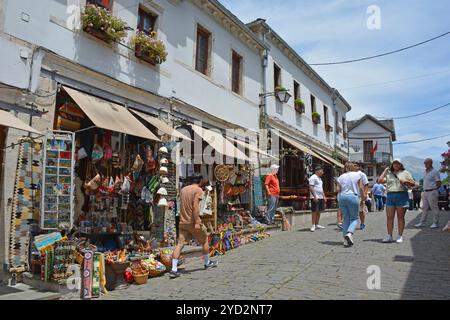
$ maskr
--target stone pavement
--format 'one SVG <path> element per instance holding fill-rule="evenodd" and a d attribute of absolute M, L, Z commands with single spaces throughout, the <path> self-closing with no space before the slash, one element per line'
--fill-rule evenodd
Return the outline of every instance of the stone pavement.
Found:
<path fill-rule="evenodd" d="M 441 212 L 441 228 L 437 230 L 423 229 L 416 229 L 412 226 L 418 222 L 418 212 L 408 212 L 403 244 L 384 244 L 380 242 L 385 235 L 385 213 L 370 213 L 366 221 L 367 229 L 356 233 L 355 237 L 356 245 L 351 248 L 344 248 L 342 236 L 337 230 L 334 217 L 324 219 L 320 222 L 328 228 L 311 233 L 308 228 L 289 232 L 278 232 L 268 239 L 236 249 L 223 256 L 214 258 L 219 261 L 219 268 L 204 271 L 200 260 L 187 264 L 182 277 L 172 280 L 167 276 L 149 280 L 148 284 L 141 286 L 133 285 L 128 290 L 110 292 L 101 299 L 127 300 L 152 299 L 191 299 L 195 300 L 210 299 L 226 300 L 247 299 L 346 299 L 450 299 L 450 232 L 442 232 L 442 227 L 450 218 L 450 212 Z M 367 279 L 372 275 L 367 273 L 367 268 L 372 265 L 379 266 L 381 274 L 381 290 L 368 290 Z"/>

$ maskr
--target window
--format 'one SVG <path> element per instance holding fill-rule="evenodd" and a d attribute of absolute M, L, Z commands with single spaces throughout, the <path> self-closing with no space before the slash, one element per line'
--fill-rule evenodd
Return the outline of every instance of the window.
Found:
<path fill-rule="evenodd" d="M 344 135 L 348 134 L 347 133 L 346 127 L 347 129 L 346 121 L 345 117 L 342 117 L 342 127 Z"/>
<path fill-rule="evenodd" d="M 300 84 L 296 81 L 294 81 L 294 99 L 301 99 Z"/>
<path fill-rule="evenodd" d="M 374 168 L 372 167 L 368 167 L 367 170 L 367 176 L 369 177 L 373 177 L 374 175 Z"/>
<path fill-rule="evenodd" d="M 146 11 L 140 7 L 139 9 L 138 16 L 138 22 L 137 29 L 142 32 L 147 33 L 145 34 L 150 35 L 151 32 L 155 30 L 156 21 L 157 19 L 157 15 L 151 13 L 147 11 Z"/>
<path fill-rule="evenodd" d="M 197 31 L 197 35 L 196 58 L 196 70 L 204 74 L 204 75 L 208 75 L 209 71 L 209 55 L 210 45 L 211 33 L 205 29 L 198 25 Z"/>
<path fill-rule="evenodd" d="M 316 112 L 316 99 L 312 94 L 310 97 L 311 105 L 311 109 L 312 113 Z"/>
<path fill-rule="evenodd" d="M 373 141 L 364 141 L 364 147 L 363 152 L 364 162 L 369 163 L 367 162 L 372 162 L 373 158 L 373 152 L 372 154 L 373 148 Z"/>
<path fill-rule="evenodd" d="M 107 9 L 111 9 L 111 4 L 112 0 L 86 0 L 86 3 L 87 5 L 90 4 L 96 5 Z"/>
<path fill-rule="evenodd" d="M 243 60 L 241 56 L 234 51 L 232 53 L 232 91 L 238 94 L 241 94 L 242 86 L 242 62 Z"/>
<path fill-rule="evenodd" d="M 337 110 L 335 113 L 335 120 L 334 118 L 335 122 L 335 127 L 337 131 L 337 133 L 339 133 L 339 129 L 340 131 L 338 121 L 338 115 L 339 117 Z"/>
<path fill-rule="evenodd" d="M 274 64 L 274 88 L 280 87 L 281 85 L 281 69 L 278 65 Z"/>
<path fill-rule="evenodd" d="M 328 107 L 324 105 L 323 107 L 324 111 L 324 121 L 325 125 L 329 125 L 328 111 Z"/>

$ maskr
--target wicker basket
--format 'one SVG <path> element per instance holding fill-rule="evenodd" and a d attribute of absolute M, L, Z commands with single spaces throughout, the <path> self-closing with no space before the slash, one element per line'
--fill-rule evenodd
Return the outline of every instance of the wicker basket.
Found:
<path fill-rule="evenodd" d="M 141 285 L 148 283 L 149 273 L 139 274 L 133 272 L 134 282 L 135 280 L 136 284 Z"/>
<path fill-rule="evenodd" d="M 77 251 L 75 251 L 75 262 L 80 265 L 83 266 L 84 258 L 84 256 L 80 253 Z"/>
<path fill-rule="evenodd" d="M 172 266 L 172 255 L 162 254 L 161 254 L 160 258 L 162 265 L 163 263 L 166 267 L 167 268 L 171 268 Z"/>
<path fill-rule="evenodd" d="M 149 269 L 149 277 L 154 278 L 154 277 L 158 277 L 164 274 L 165 272 L 165 270 L 161 270 Z"/>

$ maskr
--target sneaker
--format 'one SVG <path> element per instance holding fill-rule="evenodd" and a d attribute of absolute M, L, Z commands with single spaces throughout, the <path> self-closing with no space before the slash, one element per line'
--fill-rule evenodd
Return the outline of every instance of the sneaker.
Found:
<path fill-rule="evenodd" d="M 169 273 L 169 277 L 172 279 L 173 279 L 177 278 L 181 276 L 181 273 L 178 271 L 172 271 Z"/>
<path fill-rule="evenodd" d="M 353 246 L 354 244 L 353 235 L 351 233 L 347 233 L 347 234 L 345 237 L 346 242 L 347 240 L 348 246 Z"/>
<path fill-rule="evenodd" d="M 320 225 L 316 225 L 316 228 L 319 229 L 324 229 L 326 228 Z"/>
<path fill-rule="evenodd" d="M 360 226 L 360 230 L 364 230 L 366 227 L 366 225 L 365 224 L 361 224 Z"/>
<path fill-rule="evenodd" d="M 382 240 L 383 243 L 392 243 L 393 241 L 393 240 L 392 236 L 388 235 L 385 239 Z"/>
<path fill-rule="evenodd" d="M 204 268 L 205 270 L 217 267 L 218 263 L 217 261 L 212 261 L 210 260 L 207 265 L 204 266 Z"/>
<path fill-rule="evenodd" d="M 431 225 L 430 228 L 431 229 L 435 229 L 439 228 L 438 224 L 435 223 Z"/>
<path fill-rule="evenodd" d="M 316 230 L 316 226 L 314 224 L 310 229 L 311 232 L 314 232 Z"/>
<path fill-rule="evenodd" d="M 339 224 L 337 225 L 340 230 L 344 229 L 343 228 L 343 224 Z"/>
<path fill-rule="evenodd" d="M 403 243 L 403 237 L 402 236 L 398 236 L 397 241 L 396 239 L 396 243 Z"/>
<path fill-rule="evenodd" d="M 425 225 L 421 223 L 419 223 L 414 226 L 416 228 L 420 228 L 425 227 Z"/>

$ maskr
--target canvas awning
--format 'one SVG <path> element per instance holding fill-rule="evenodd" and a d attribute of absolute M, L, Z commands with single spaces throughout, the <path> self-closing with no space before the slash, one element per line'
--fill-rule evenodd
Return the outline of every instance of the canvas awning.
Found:
<path fill-rule="evenodd" d="M 90 120 L 98 127 L 104 129 L 123 133 L 156 141 L 160 141 L 161 140 L 148 129 L 130 112 L 124 107 L 114 103 L 92 96 L 70 88 L 63 86 L 64 90 L 68 93 Z"/>
<path fill-rule="evenodd" d="M 248 143 L 241 141 L 237 139 L 228 139 L 232 142 L 236 142 L 239 145 L 249 150 L 271 158 L 278 159 L 278 158 L 274 156 L 269 154 L 266 152 L 259 149 L 258 147 Z"/>
<path fill-rule="evenodd" d="M 176 138 L 184 139 L 185 140 L 192 141 L 192 139 L 183 134 L 161 120 L 155 117 L 149 115 L 142 112 L 130 109 L 133 113 L 137 115 L 153 126 L 155 127 L 164 133 Z"/>
<path fill-rule="evenodd" d="M 285 141 L 290 144 L 296 148 L 301 151 L 329 163 L 331 162 L 327 160 L 323 157 L 307 147 L 296 141 L 284 135 L 279 136 Z"/>
<path fill-rule="evenodd" d="M 223 155 L 234 158 L 247 161 L 249 160 L 247 156 L 219 133 L 203 128 L 194 124 L 191 124 L 193 131 L 218 152 Z"/>
<path fill-rule="evenodd" d="M 29 132 L 42 135 L 42 133 L 36 130 L 19 119 L 15 117 L 10 113 L 6 111 L 2 110 L 0 110 L 0 125 Z"/>
<path fill-rule="evenodd" d="M 321 154 L 321 156 L 328 160 L 330 162 L 341 168 L 344 168 L 345 167 L 344 164 L 341 163 L 329 156 L 325 154 Z M 317 149 L 316 152 L 318 152 Z"/>

